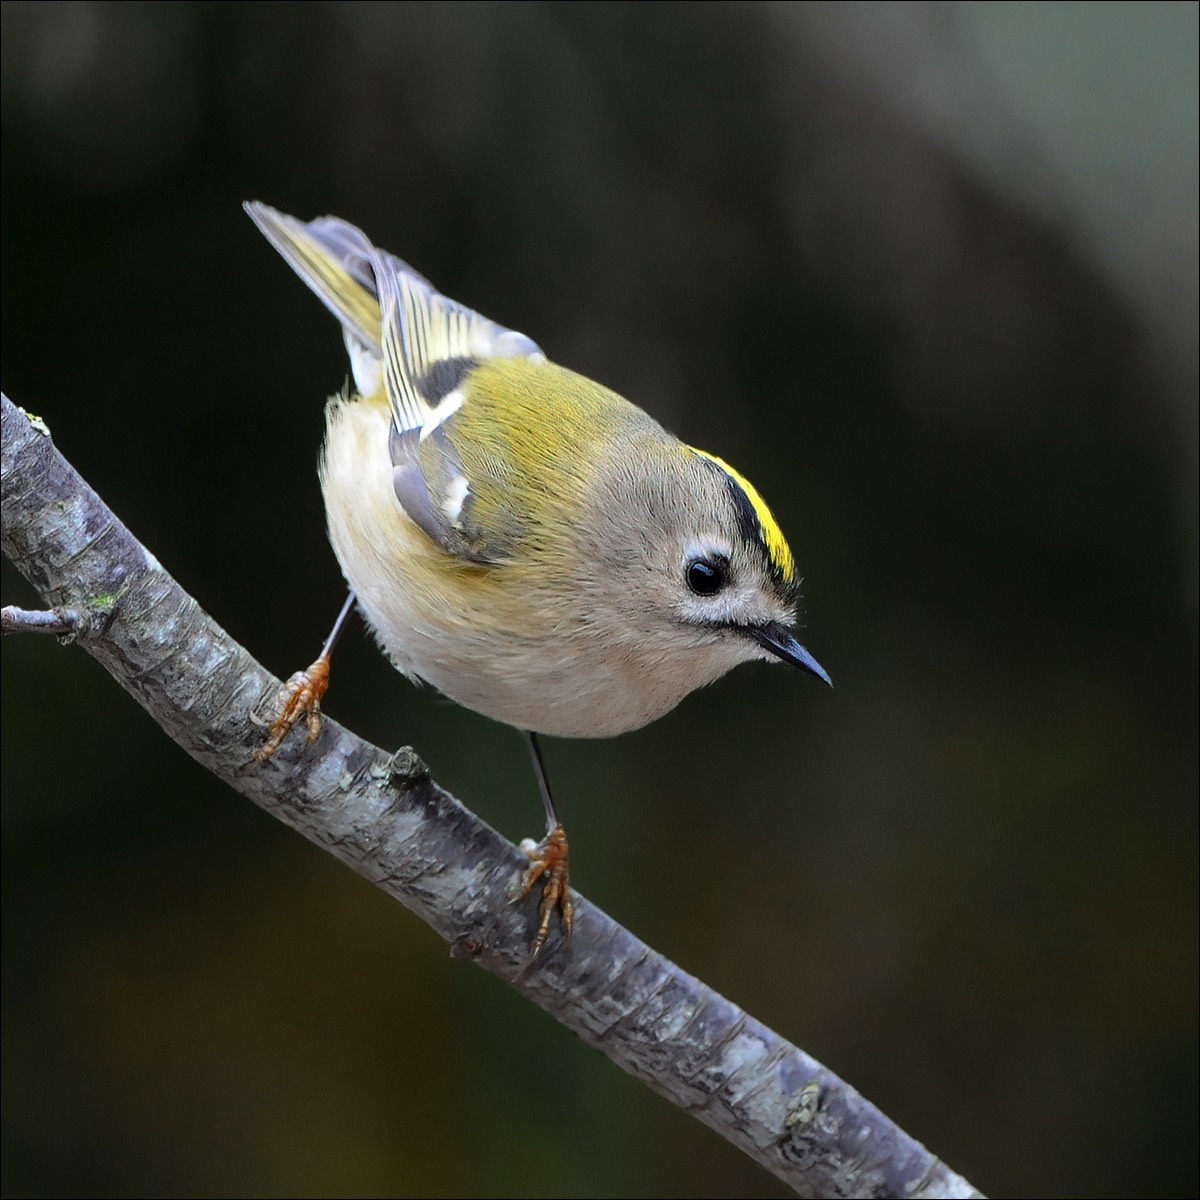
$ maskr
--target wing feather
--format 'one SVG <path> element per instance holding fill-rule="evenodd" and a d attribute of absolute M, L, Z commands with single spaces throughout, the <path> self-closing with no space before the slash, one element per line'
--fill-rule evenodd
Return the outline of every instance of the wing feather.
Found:
<path fill-rule="evenodd" d="M 517 356 L 544 363 L 545 357 L 533 341 L 440 294 L 427 279 L 398 258 L 378 248 L 356 227 L 330 215 L 306 223 L 256 201 L 244 206 L 260 230 L 341 324 L 358 390 L 366 398 L 383 391 L 391 413 L 393 430 L 389 440 L 395 496 L 407 514 L 432 540 L 457 557 L 476 563 L 499 561 L 508 543 L 502 530 L 482 530 L 473 521 L 473 487 L 450 437 L 456 414 L 470 404 L 469 373 L 482 359 Z"/>

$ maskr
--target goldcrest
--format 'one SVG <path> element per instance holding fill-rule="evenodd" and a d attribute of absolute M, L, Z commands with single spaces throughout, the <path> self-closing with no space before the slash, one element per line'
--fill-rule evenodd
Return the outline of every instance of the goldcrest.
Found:
<path fill-rule="evenodd" d="M 253 202 L 246 208 L 261 230 L 342 324 L 357 394 L 329 402 L 321 476 L 331 541 L 342 570 L 381 646 L 402 673 L 426 681 L 462 705 L 524 730 L 568 737 L 607 737 L 640 728 L 743 661 L 775 658 L 828 679 L 792 631 L 801 586 L 795 562 L 776 520 L 751 483 L 721 459 L 683 444 L 640 409 L 605 387 L 549 361 L 533 342 L 440 295 L 427 280 L 343 221 L 328 217 L 306 223 Z"/>
<path fill-rule="evenodd" d="M 638 728 L 670 711 L 683 697 L 747 660 L 772 658 L 829 679 L 793 632 L 801 586 L 796 563 L 778 524 L 755 487 L 722 459 L 686 445 L 620 395 L 550 361 L 534 342 L 447 298 L 404 262 L 374 246 L 358 228 L 331 216 L 305 223 L 257 202 L 245 208 L 263 233 L 340 322 L 351 363 L 354 393 L 329 401 L 321 475 L 331 543 L 349 586 L 384 651 L 405 675 L 428 682 L 460 704 L 525 731 L 568 737 L 607 737 Z"/>

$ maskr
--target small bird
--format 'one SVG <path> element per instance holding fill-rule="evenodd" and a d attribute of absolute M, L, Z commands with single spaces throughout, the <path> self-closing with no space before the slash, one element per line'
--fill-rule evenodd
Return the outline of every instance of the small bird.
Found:
<path fill-rule="evenodd" d="M 255 201 L 244 205 L 259 229 L 341 323 L 354 389 L 330 401 L 320 475 L 332 545 L 352 593 L 319 659 L 290 682 L 290 695 L 260 757 L 268 757 L 303 716 L 314 739 L 333 641 L 355 602 L 385 652 L 404 675 L 427 682 L 460 704 L 520 729 L 528 738 L 548 824 L 543 841 L 522 843 L 532 862 L 515 891 L 520 897 L 545 875 L 532 957 L 544 947 L 555 911 L 567 937 L 571 924 L 567 841 L 550 793 L 536 735 L 604 738 L 642 727 L 745 660 L 779 660 L 830 681 L 793 632 L 801 589 L 796 564 L 779 526 L 757 490 L 724 460 L 681 442 L 641 409 L 604 387 L 550 361 L 534 342 L 441 295 L 428 280 L 339 218 L 304 222 Z"/>

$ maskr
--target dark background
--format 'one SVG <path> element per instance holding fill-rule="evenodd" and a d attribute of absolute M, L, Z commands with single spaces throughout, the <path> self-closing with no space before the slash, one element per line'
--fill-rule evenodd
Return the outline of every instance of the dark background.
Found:
<path fill-rule="evenodd" d="M 200 603 L 280 675 L 310 661 L 342 599 L 314 477 L 324 401 L 347 373 L 337 327 L 244 217 L 242 199 L 352 220 L 455 297 L 534 337 L 552 357 L 619 390 L 753 479 L 773 505 L 807 578 L 806 640 L 837 688 L 766 666 L 743 668 L 648 729 L 613 742 L 547 744 L 581 889 L 641 936 L 828 1064 L 977 1185 L 994 1194 L 1195 1196 L 1197 1185 L 1196 5 L 111 5 L 3 5 L 3 384 Z M 205 775 L 80 650 L 12 638 L 3 645 L 4 1194 L 780 1195 L 776 1182 L 482 973 L 457 963 L 413 916 Z M 385 748 L 413 743 L 443 783 L 511 837 L 538 832 L 541 815 L 521 745 L 512 732 L 407 685 L 357 631 L 343 648 L 327 710 Z M 37 602 L 6 565 L 4 602 Z"/>

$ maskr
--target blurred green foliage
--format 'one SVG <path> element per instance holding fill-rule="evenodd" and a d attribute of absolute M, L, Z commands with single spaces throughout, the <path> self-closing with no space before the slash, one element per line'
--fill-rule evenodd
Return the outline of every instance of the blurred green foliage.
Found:
<path fill-rule="evenodd" d="M 1197 1189 L 1197 815 L 1196 420 L 1195 5 L 970 6 L 113 4 L 3 5 L 3 388 L 47 420 L 62 451 L 209 612 L 282 676 L 311 659 L 343 597 L 314 478 L 324 400 L 347 374 L 337 328 L 242 215 L 242 199 L 352 220 L 455 297 L 536 338 L 553 358 L 605 382 L 746 472 L 772 502 L 807 577 L 807 644 L 835 678 L 834 693 L 778 669 L 746 668 L 621 742 L 548 744 L 580 888 L 651 943 L 827 1063 L 978 1186 L 995 1194 L 1193 1196 Z M 77 649 L 11 638 L 3 647 L 4 1195 L 781 1195 L 773 1180 L 484 975 L 457 963 L 410 914 L 207 778 Z M 382 746 L 416 745 L 442 782 L 513 838 L 537 831 L 541 813 L 518 738 L 398 677 L 359 633 L 341 650 L 328 711 Z M 36 602 L 6 563 L 4 602 Z"/>

